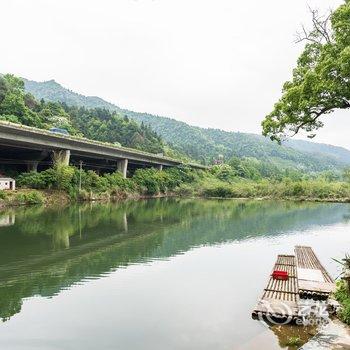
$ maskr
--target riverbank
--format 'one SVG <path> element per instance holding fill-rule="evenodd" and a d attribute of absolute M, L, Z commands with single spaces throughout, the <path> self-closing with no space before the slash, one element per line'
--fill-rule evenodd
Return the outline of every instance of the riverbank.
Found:
<path fill-rule="evenodd" d="M 207 196 L 200 194 L 184 194 L 181 188 L 176 188 L 174 191 L 166 193 L 159 193 L 151 195 L 134 192 L 117 191 L 101 193 L 97 193 L 84 191 L 73 198 L 66 192 L 62 190 L 48 190 L 24 188 L 20 188 L 15 191 L 8 191 L 1 195 L 0 202 L 0 209 L 30 205 L 57 206 L 65 206 L 71 203 L 84 202 L 112 202 L 130 200 L 134 200 L 158 198 L 168 198 L 172 197 L 185 198 L 232 200 L 257 200 L 259 201 L 272 200 L 298 202 L 312 202 L 335 203 L 350 203 L 350 198 L 330 198 L 286 196 L 281 196 L 249 197 L 245 196 L 239 197 L 229 197 Z"/>
<path fill-rule="evenodd" d="M 42 205 L 48 207 L 53 206 L 65 206 L 71 203 L 84 202 L 111 202 L 127 200 L 134 200 L 158 198 L 170 197 L 174 197 L 175 193 L 150 195 L 144 195 L 136 193 L 119 192 L 112 195 L 105 193 L 100 194 L 90 193 L 82 193 L 80 197 L 76 198 L 72 198 L 65 191 L 59 190 L 47 190 L 25 189 L 18 189 L 15 191 L 11 191 L 5 192 L 5 196 L 0 197 L 0 209 L 30 205 Z"/>
<path fill-rule="evenodd" d="M 320 329 L 318 333 L 309 341 L 300 348 L 300 350 L 329 350 L 350 349 L 350 327 L 340 321 L 336 319 L 333 319 L 324 327 Z"/>
<path fill-rule="evenodd" d="M 137 170 L 130 178 L 124 178 L 120 172 L 100 174 L 90 170 L 82 170 L 69 166 L 56 166 L 41 172 L 22 173 L 16 177 L 18 191 L 11 194 L 11 192 L 0 191 L 1 205 L 6 206 L 29 204 L 38 204 L 65 203 L 83 201 L 103 201 L 148 198 L 174 196 L 182 197 L 205 198 L 240 199 L 281 200 L 350 203 L 350 183 L 343 181 L 331 181 L 321 177 L 315 178 L 303 178 L 297 179 L 285 178 L 277 180 L 272 178 L 255 180 L 238 177 L 224 176 L 225 172 L 218 172 L 216 168 L 209 171 L 195 170 L 187 167 L 171 168 L 162 171 L 152 168 Z"/>
<path fill-rule="evenodd" d="M 15 191 L 2 191 L 0 197 L 0 209 L 28 205 L 36 205 L 55 206 L 57 205 L 64 206 L 70 203 L 71 199 L 67 193 L 63 191 L 53 190 L 37 190 L 24 188 L 22 189 L 18 189 Z"/>

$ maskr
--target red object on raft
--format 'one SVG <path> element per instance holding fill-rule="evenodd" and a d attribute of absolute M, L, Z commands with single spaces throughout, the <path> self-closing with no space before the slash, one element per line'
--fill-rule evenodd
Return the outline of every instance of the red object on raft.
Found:
<path fill-rule="evenodd" d="M 288 272 L 279 270 L 274 270 L 276 271 L 273 271 L 272 275 L 273 279 L 284 280 L 288 280 Z"/>

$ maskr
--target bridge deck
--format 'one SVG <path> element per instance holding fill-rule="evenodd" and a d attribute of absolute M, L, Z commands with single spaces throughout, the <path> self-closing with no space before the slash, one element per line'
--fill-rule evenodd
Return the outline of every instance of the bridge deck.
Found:
<path fill-rule="evenodd" d="M 163 155 L 159 155 L 119 146 L 112 144 L 83 138 L 74 136 L 51 133 L 50 131 L 12 123 L 4 121 L 0 121 L 0 145 L 9 147 L 29 149 L 41 151 L 69 150 L 71 155 L 106 160 L 122 160 L 127 159 L 135 164 L 146 164 L 151 166 L 155 165 L 172 166 L 187 165 L 193 168 L 200 169 L 208 169 L 204 165 L 189 163 L 184 163 L 180 160 L 174 159 Z"/>

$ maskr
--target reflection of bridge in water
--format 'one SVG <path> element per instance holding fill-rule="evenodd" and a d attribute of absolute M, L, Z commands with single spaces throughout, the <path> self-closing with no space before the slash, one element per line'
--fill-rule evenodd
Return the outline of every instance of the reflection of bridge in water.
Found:
<path fill-rule="evenodd" d="M 340 204 L 289 203 L 224 201 L 213 201 L 168 199 L 124 203 L 116 205 L 91 205 L 57 209 L 33 208 L 20 208 L 10 213 L 17 216 L 14 226 L 0 227 L 0 317 L 6 319 L 20 311 L 22 299 L 33 295 L 52 296 L 75 283 L 104 275 L 118 268 L 134 263 L 140 263 L 156 259 L 164 259 L 198 246 L 279 234 L 297 230 L 304 230 L 316 225 L 325 225 L 341 222 L 348 213 L 349 206 Z"/>
<path fill-rule="evenodd" d="M 14 225 L 15 221 L 15 214 L 13 212 L 9 212 L 9 213 L 0 214 L 0 227 L 10 226 Z"/>

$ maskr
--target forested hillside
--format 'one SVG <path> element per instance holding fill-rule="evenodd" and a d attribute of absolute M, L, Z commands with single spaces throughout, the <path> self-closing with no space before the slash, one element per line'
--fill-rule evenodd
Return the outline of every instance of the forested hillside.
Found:
<path fill-rule="evenodd" d="M 174 119 L 122 109 L 97 97 L 87 97 L 68 90 L 53 80 L 45 82 L 37 82 L 25 80 L 25 89 L 38 98 L 50 101 L 60 101 L 72 106 L 99 107 L 110 109 L 150 127 L 160 135 L 178 151 L 203 163 L 209 164 L 222 157 L 226 160 L 236 157 L 248 157 L 280 167 L 290 167 L 308 171 L 320 171 L 338 168 L 350 164 L 350 151 L 340 147 L 304 141 L 292 140 L 287 142 L 285 146 L 280 146 L 259 135 L 235 132 L 230 132 L 214 129 L 206 129 L 189 125 Z"/>
<path fill-rule="evenodd" d="M 152 130 L 148 125 L 140 124 L 126 116 L 109 109 L 103 108 L 90 108 L 71 106 L 62 102 L 55 102 L 50 100 L 38 99 L 24 89 L 24 84 L 21 79 L 11 75 L 0 75 L 0 119 L 35 127 L 46 129 L 56 127 L 66 129 L 71 135 L 75 135 L 106 142 L 117 143 L 123 146 L 137 149 L 154 153 L 164 153 L 171 156 L 180 157 L 180 154 L 171 150 L 157 133 Z"/>
<path fill-rule="evenodd" d="M 294 149 L 305 152 L 317 154 L 322 154 L 327 155 L 347 164 L 349 164 L 349 150 L 342 147 L 325 144 L 310 142 L 302 140 L 293 139 L 289 139 L 285 141 L 284 140 L 284 144 Z"/>
<path fill-rule="evenodd" d="M 109 103 L 98 97 L 92 96 L 87 97 L 64 88 L 54 80 L 51 80 L 43 82 L 37 82 L 24 79 L 23 80 L 25 84 L 25 89 L 39 99 L 43 99 L 49 101 L 60 101 L 65 103 L 70 106 L 76 106 L 88 108 L 105 108 L 111 110 L 117 110 L 113 104 Z"/>

